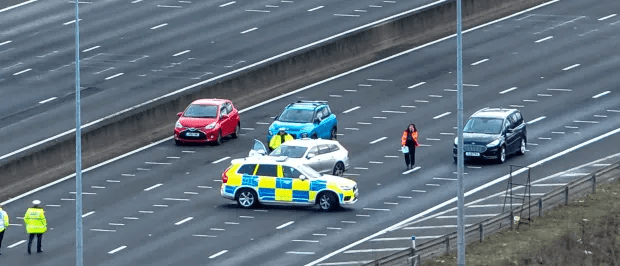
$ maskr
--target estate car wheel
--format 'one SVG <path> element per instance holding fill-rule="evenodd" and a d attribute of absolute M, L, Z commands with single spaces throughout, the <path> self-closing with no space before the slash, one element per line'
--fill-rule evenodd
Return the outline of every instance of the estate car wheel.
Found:
<path fill-rule="evenodd" d="M 220 145 L 222 142 L 222 137 L 221 130 L 219 131 L 218 132 L 217 138 L 215 143 L 216 145 Z"/>
<path fill-rule="evenodd" d="M 500 149 L 498 157 L 497 162 L 500 163 L 500 164 L 505 162 L 506 158 L 506 150 L 504 146 L 503 146 L 501 147 L 500 148 Z"/>
<path fill-rule="evenodd" d="M 237 124 L 237 125 L 233 134 L 232 135 L 233 138 L 237 138 L 239 137 L 240 129 L 240 124 Z"/>
<path fill-rule="evenodd" d="M 318 139 L 318 135 L 316 133 L 312 135 L 311 138 L 314 139 Z"/>
<path fill-rule="evenodd" d="M 256 206 L 258 202 L 258 199 L 256 194 L 253 190 L 249 189 L 246 188 L 241 190 L 237 198 L 237 202 L 241 207 L 246 208 L 252 208 Z"/>
<path fill-rule="evenodd" d="M 326 211 L 330 211 L 335 209 L 338 205 L 339 204 L 335 195 L 333 192 L 324 192 L 326 193 L 322 193 L 319 197 L 319 205 L 322 210 Z"/>
<path fill-rule="evenodd" d="M 334 167 L 333 171 L 333 175 L 338 176 L 343 176 L 345 171 L 345 167 L 343 163 L 342 162 L 338 162 Z"/>
<path fill-rule="evenodd" d="M 524 155 L 526 151 L 526 143 L 525 139 L 521 139 L 520 149 L 517 152 L 518 155 Z"/>
<path fill-rule="evenodd" d="M 332 140 L 336 140 L 337 138 L 337 129 L 335 126 L 334 129 L 333 127 L 331 131 L 330 138 Z"/>

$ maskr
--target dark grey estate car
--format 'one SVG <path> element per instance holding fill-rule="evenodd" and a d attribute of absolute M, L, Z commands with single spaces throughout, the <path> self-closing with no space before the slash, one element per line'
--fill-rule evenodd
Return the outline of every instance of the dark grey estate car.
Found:
<path fill-rule="evenodd" d="M 503 163 L 506 159 L 506 155 L 514 153 L 521 155 L 525 154 L 527 139 L 527 129 L 521 112 L 516 109 L 490 108 L 485 108 L 474 113 L 469 119 L 464 127 L 463 134 L 465 159 L 491 159 L 495 160 L 499 163 Z M 454 161 L 457 162 L 457 138 L 455 138 L 453 150 Z"/>

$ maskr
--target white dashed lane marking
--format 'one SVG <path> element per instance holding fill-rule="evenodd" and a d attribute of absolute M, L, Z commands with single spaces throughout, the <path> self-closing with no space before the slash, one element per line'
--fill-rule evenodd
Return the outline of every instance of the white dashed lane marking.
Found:
<path fill-rule="evenodd" d="M 471 64 L 473 66 L 483 63 L 489 60 L 490 59 L 483 59 L 481 60 Z"/>
<path fill-rule="evenodd" d="M 175 225 L 180 225 L 193 219 L 193 217 L 188 217 L 184 219 L 175 223 Z"/>
<path fill-rule="evenodd" d="M 577 67 L 581 65 L 579 64 L 576 64 L 569 66 L 562 69 L 564 71 L 566 71 Z"/>
<path fill-rule="evenodd" d="M 227 160 L 231 158 L 232 157 L 226 157 L 222 158 L 213 162 L 213 164 L 216 164 Z"/>
<path fill-rule="evenodd" d="M 372 141 L 368 144 L 374 144 L 384 140 L 388 138 L 386 137 L 382 137 L 380 138 Z"/>
<path fill-rule="evenodd" d="M 219 5 L 219 7 L 223 7 L 234 4 L 235 2 L 236 4 L 236 1 L 232 1 L 224 4 Z"/>
<path fill-rule="evenodd" d="M 347 110 L 343 111 L 343 113 L 346 113 L 344 114 L 351 112 L 360 108 L 361 108 L 361 106 L 357 106 L 352 108 L 351 108 Z"/>
<path fill-rule="evenodd" d="M 126 248 L 128 246 L 123 246 L 119 247 L 115 249 L 108 252 L 108 254 L 113 254 Z"/>
<path fill-rule="evenodd" d="M 426 84 L 426 82 L 419 82 L 419 83 L 412 85 L 408 87 L 410 89 Z"/>
<path fill-rule="evenodd" d="M 154 185 L 143 190 L 145 191 L 149 191 L 153 189 L 163 185 L 164 184 L 161 183 Z"/>
<path fill-rule="evenodd" d="M 164 23 L 150 28 L 152 30 L 167 26 L 168 24 L 169 23 Z"/>
<path fill-rule="evenodd" d="M 616 16 L 618 14 L 613 14 L 603 17 L 602 17 L 597 20 L 602 21 Z"/>
<path fill-rule="evenodd" d="M 312 12 L 322 8 L 325 6 L 319 6 L 308 10 L 308 12 Z"/>
<path fill-rule="evenodd" d="M 445 113 L 438 115 L 432 118 L 434 119 L 438 119 L 448 115 L 452 113 L 450 112 L 445 112 Z"/>
<path fill-rule="evenodd" d="M 546 118 L 546 116 L 543 116 L 539 117 L 526 123 L 527 124 L 532 124 L 542 120 Z"/>
<path fill-rule="evenodd" d="M 278 230 L 286 227 L 294 223 L 294 221 L 290 221 L 288 222 L 283 224 L 275 228 Z"/>
<path fill-rule="evenodd" d="M 82 215 L 83 219 L 85 217 L 87 217 L 95 213 L 95 211 L 90 211 L 92 212 L 89 212 L 85 214 Z"/>
<path fill-rule="evenodd" d="M 250 29 L 249 29 L 241 32 L 241 34 L 249 33 L 250 32 L 254 31 L 258 29 L 259 28 L 255 27 Z"/>
<path fill-rule="evenodd" d="M 604 96 L 610 93 L 610 91 L 606 91 L 604 92 L 603 92 L 593 96 L 592 98 L 596 99 L 597 98 Z"/>
<path fill-rule="evenodd" d="M 209 259 L 213 259 L 219 256 L 228 252 L 228 250 L 223 250 L 221 251 L 210 256 L 209 255 Z"/>
<path fill-rule="evenodd" d="M 553 36 L 549 36 L 544 38 L 543 38 L 536 41 L 534 42 L 537 43 L 543 42 L 545 41 L 553 38 Z"/>

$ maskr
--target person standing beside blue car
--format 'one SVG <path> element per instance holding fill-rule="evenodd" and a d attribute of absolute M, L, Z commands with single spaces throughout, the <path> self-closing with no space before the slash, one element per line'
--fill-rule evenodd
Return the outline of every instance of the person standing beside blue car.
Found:
<path fill-rule="evenodd" d="M 277 135 L 280 129 L 284 128 L 286 132 L 296 139 L 302 138 L 304 134 L 313 139 L 329 139 L 336 140 L 337 136 L 337 126 L 338 122 L 335 114 L 332 113 L 327 101 L 309 101 L 301 100 L 287 105 L 279 115 L 275 117 L 275 121 L 269 126 L 267 137 L 267 142 L 270 142 L 273 137 Z"/>

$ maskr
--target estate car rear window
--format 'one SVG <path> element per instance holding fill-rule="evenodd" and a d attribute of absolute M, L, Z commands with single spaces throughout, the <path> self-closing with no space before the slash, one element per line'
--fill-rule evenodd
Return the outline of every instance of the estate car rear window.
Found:
<path fill-rule="evenodd" d="M 209 105 L 191 104 L 184 113 L 185 118 L 186 117 L 199 118 L 215 118 L 217 117 L 218 107 L 217 105 Z"/>

